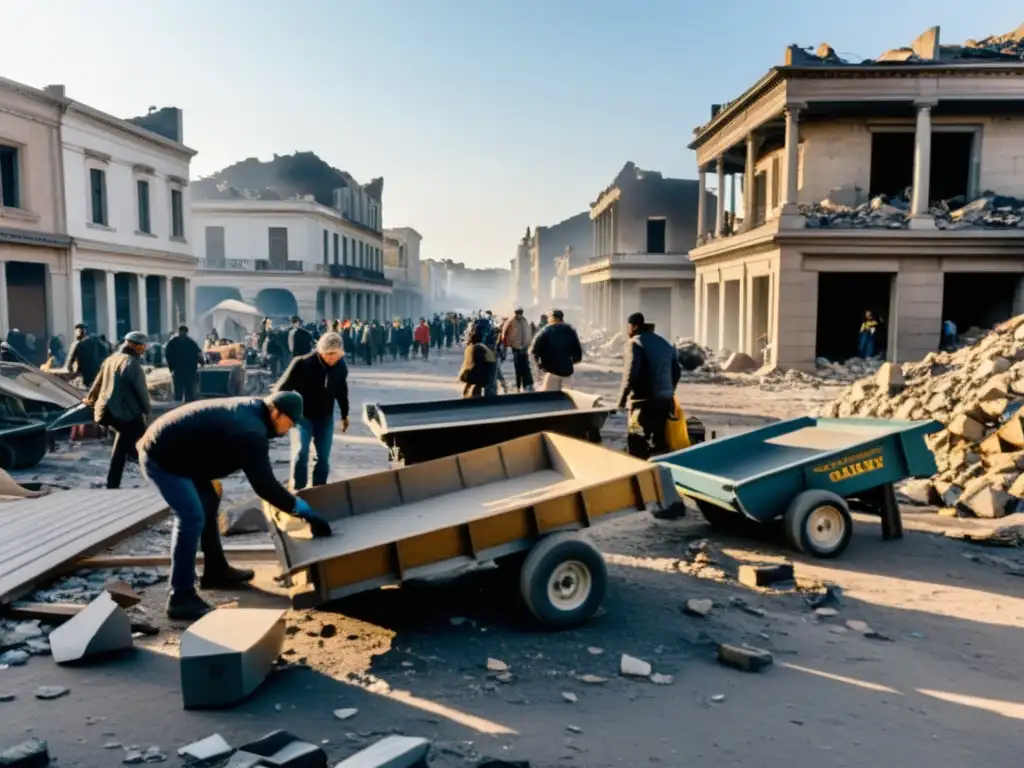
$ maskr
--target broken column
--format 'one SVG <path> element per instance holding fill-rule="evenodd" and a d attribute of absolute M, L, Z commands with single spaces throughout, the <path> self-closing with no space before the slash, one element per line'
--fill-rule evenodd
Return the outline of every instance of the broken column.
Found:
<path fill-rule="evenodd" d="M 935 221 L 930 212 L 929 198 L 930 192 L 931 129 L 931 114 L 932 102 L 915 102 L 917 113 L 915 133 L 915 144 L 912 204 L 909 225 L 910 229 L 936 229 Z"/>
<path fill-rule="evenodd" d="M 49 637 L 51 652 L 55 661 L 59 664 L 81 661 L 88 657 L 133 648 L 131 619 L 108 592 L 104 592 L 83 610 L 52 632 Z"/>

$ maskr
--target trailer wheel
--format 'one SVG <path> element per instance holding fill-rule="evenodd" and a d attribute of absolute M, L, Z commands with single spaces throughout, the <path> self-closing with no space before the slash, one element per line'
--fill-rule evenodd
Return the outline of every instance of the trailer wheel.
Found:
<path fill-rule="evenodd" d="M 16 464 L 16 453 L 14 448 L 7 442 L 0 442 L 0 469 L 7 470 L 14 469 Z"/>
<path fill-rule="evenodd" d="M 851 540 L 853 524 L 847 503 L 843 498 L 831 492 L 822 490 L 811 490 L 799 494 L 791 503 L 784 516 L 784 527 L 787 538 L 794 547 L 800 551 L 818 558 L 836 558 L 845 551 Z"/>
<path fill-rule="evenodd" d="M 596 613 L 604 597 L 607 584 L 607 569 L 601 553 L 592 545 L 572 533 L 556 533 L 544 537 L 532 548 L 524 561 L 519 580 L 520 592 L 529 611 L 541 623 L 554 628 L 570 628 L 584 623 Z"/>
<path fill-rule="evenodd" d="M 745 518 L 740 514 L 722 508 L 714 504 L 695 498 L 695 502 L 701 514 L 704 518 L 712 527 L 725 531 L 735 531 L 743 522 Z"/>

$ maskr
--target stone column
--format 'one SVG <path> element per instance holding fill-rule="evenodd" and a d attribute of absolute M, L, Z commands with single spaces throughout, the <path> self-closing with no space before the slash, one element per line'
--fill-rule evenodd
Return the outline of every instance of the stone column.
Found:
<path fill-rule="evenodd" d="M 173 276 L 167 276 L 163 278 L 163 294 L 161 304 L 162 330 L 165 334 L 174 334 L 174 318 L 173 307 L 174 302 L 173 293 Z"/>
<path fill-rule="evenodd" d="M 136 309 L 135 328 L 132 330 L 137 330 L 148 335 L 148 312 L 146 284 L 146 275 L 142 274 L 136 274 Z"/>
<path fill-rule="evenodd" d="M 115 344 L 120 340 L 117 337 L 116 295 L 115 280 L 115 273 L 109 270 L 105 272 L 105 299 L 106 305 L 105 309 L 106 327 L 103 329 L 107 336 L 108 341 Z"/>
<path fill-rule="evenodd" d="M 932 103 L 918 103 L 915 136 L 914 169 L 911 212 L 909 223 L 910 229 L 936 229 L 935 222 L 929 211 L 931 142 L 931 113 Z"/>
<path fill-rule="evenodd" d="M 756 158 L 757 140 L 755 133 L 751 132 L 747 137 L 746 144 L 746 158 L 744 176 L 744 231 L 748 231 L 754 227 L 753 223 L 755 203 L 754 199 L 755 189 L 754 179 Z"/>
<path fill-rule="evenodd" d="M 70 278 L 71 282 L 71 323 L 72 327 L 76 324 L 84 322 L 82 303 L 82 270 L 77 268 L 72 270 Z"/>
<path fill-rule="evenodd" d="M 592 219 L 592 237 L 593 249 L 592 256 L 595 258 L 600 255 L 599 250 L 598 223 L 598 219 Z"/>
<path fill-rule="evenodd" d="M 700 246 L 703 242 L 706 233 L 706 229 L 705 225 L 706 221 L 705 202 L 706 188 L 706 173 L 702 167 L 698 169 L 698 179 L 697 224 L 697 240 L 696 245 Z"/>
<path fill-rule="evenodd" d="M 185 279 L 184 284 L 184 294 L 183 323 L 188 325 L 192 323 L 194 308 L 194 290 L 193 281 L 189 279 Z"/>
<path fill-rule="evenodd" d="M 784 197 L 781 202 L 780 219 L 780 226 L 787 229 L 792 228 L 804 228 L 805 222 L 799 211 L 798 202 L 799 127 L 799 114 L 802 108 L 797 105 L 788 105 L 785 111 L 785 144 L 784 167 L 783 173 L 785 181 L 783 188 Z"/>
<path fill-rule="evenodd" d="M 616 221 L 614 204 L 608 208 L 609 226 L 609 241 L 610 245 L 609 252 L 613 256 L 617 251 Z"/>
<path fill-rule="evenodd" d="M 716 218 L 715 237 L 720 238 L 724 235 L 725 227 L 725 167 L 724 156 L 719 155 L 716 162 L 717 170 L 717 183 L 718 187 L 716 199 Z"/>
<path fill-rule="evenodd" d="M 7 278 L 6 267 L 6 262 L 0 261 L 0 335 L 5 339 L 10 330 L 9 313 L 9 304 Z"/>

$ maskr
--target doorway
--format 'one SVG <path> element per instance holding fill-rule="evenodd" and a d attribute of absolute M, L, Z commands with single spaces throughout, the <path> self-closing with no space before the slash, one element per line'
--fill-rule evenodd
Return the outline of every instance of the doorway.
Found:
<path fill-rule="evenodd" d="M 859 355 L 858 343 L 859 331 L 866 311 L 870 311 L 879 324 L 875 332 L 875 356 L 885 358 L 887 351 L 888 326 L 890 303 L 895 273 L 857 273 L 819 272 L 815 355 L 836 362 L 843 362 Z"/>

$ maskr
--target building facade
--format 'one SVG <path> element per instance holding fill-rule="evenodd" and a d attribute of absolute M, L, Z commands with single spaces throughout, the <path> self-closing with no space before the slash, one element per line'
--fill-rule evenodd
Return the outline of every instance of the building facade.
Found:
<path fill-rule="evenodd" d="M 626 164 L 609 187 L 600 194 L 590 211 L 594 256 L 585 264 L 570 270 L 582 283 L 582 321 L 602 329 L 619 330 L 630 313 L 642 311 L 658 333 L 670 339 L 693 335 L 694 269 L 687 256 L 696 236 L 699 195 L 704 195 L 705 203 L 711 204 L 716 197 L 698 185 L 698 181 L 666 178 L 659 173 L 642 170 L 630 162 Z"/>
<path fill-rule="evenodd" d="M 392 282 L 384 276 L 383 232 L 380 228 L 380 201 L 364 204 L 362 209 L 328 207 L 310 199 L 284 201 L 243 199 L 193 201 L 192 208 L 197 240 L 196 308 L 199 315 L 226 299 L 239 299 L 279 322 L 297 314 L 306 322 L 322 319 L 349 318 L 385 320 L 393 315 Z"/>
<path fill-rule="evenodd" d="M 420 264 L 420 245 L 423 237 L 414 229 L 407 227 L 385 229 L 384 234 L 384 268 L 385 276 L 392 281 L 394 302 L 393 311 L 396 316 L 403 318 L 418 318 L 424 311 L 423 293 Z"/>
<path fill-rule="evenodd" d="M 530 250 L 530 246 L 532 239 L 531 229 L 528 227 L 524 236 L 517 245 L 516 255 L 510 262 L 510 296 L 512 304 L 516 307 L 533 308 L 534 304 L 532 292 L 532 268 Z"/>
<path fill-rule="evenodd" d="M 174 116 L 167 137 L 68 99 L 61 123 L 64 192 L 68 232 L 71 236 L 71 317 L 74 322 L 84 322 L 95 332 L 117 341 L 132 329 L 160 338 L 167 338 L 178 325 L 193 319 L 192 286 L 196 263 L 193 251 L 189 189 L 190 159 L 197 153 L 181 142 L 181 111 L 174 109 L 165 110 Z M 49 86 L 47 91 L 64 96 L 64 86 Z"/>
<path fill-rule="evenodd" d="M 742 226 L 733 228 L 720 196 L 711 226 L 701 225 L 690 257 L 696 269 L 695 335 L 704 344 L 758 356 L 779 367 L 811 369 L 819 356 L 839 361 L 856 355 L 858 328 L 867 310 L 883 320 L 876 351 L 895 361 L 915 360 L 938 348 L 943 319 L 953 320 L 961 328 L 990 325 L 1024 309 L 1024 228 L 1018 226 L 1024 197 L 1024 63 L 1019 58 L 980 48 L 939 45 L 939 28 L 932 28 L 906 48 L 888 52 L 872 62 L 846 63 L 824 44 L 815 55 L 791 46 L 785 61 L 726 107 L 712 107 L 712 119 L 694 133 L 701 188 L 709 172 L 717 176 L 719 189 L 743 175 Z"/>
<path fill-rule="evenodd" d="M 62 184 L 60 122 L 64 101 L 43 91 L 0 78 L 0 336 L 7 338 L 9 331 L 18 330 L 31 340 L 30 358 L 37 363 L 45 362 L 47 340 L 53 335 L 67 335 L 70 331 L 71 319 L 67 309 L 71 305 L 70 266 L 70 240 L 66 230 Z"/>
<path fill-rule="evenodd" d="M 587 263 L 593 255 L 592 227 L 588 212 L 583 212 L 551 226 L 536 226 L 531 236 L 527 231 L 527 248 L 530 270 L 530 294 L 527 306 L 532 307 L 536 313 L 549 312 L 557 302 L 560 309 L 579 309 L 582 295 L 577 277 L 565 269 L 581 266 Z M 577 300 L 571 307 L 566 303 L 572 299 Z M 563 273 L 563 280 L 559 282 L 559 268 Z M 570 261 L 562 263 L 568 254 Z M 564 294 L 556 297 L 555 290 Z"/>

